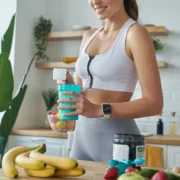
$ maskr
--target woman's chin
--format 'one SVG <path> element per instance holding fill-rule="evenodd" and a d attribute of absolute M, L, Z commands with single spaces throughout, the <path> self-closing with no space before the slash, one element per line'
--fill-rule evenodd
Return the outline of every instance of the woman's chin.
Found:
<path fill-rule="evenodd" d="M 105 20 L 106 18 L 107 17 L 103 16 L 98 15 L 98 18 L 101 20 Z"/>

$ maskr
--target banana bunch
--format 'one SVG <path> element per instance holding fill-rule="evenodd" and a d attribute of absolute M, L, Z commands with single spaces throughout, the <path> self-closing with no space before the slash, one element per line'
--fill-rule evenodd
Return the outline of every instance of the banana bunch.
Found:
<path fill-rule="evenodd" d="M 18 171 L 15 165 L 16 165 L 15 162 L 16 157 L 21 154 L 38 148 L 39 146 L 34 147 L 30 148 L 23 146 L 20 146 L 16 147 L 10 150 L 6 153 L 4 155 L 2 159 L 2 169 L 7 176 L 11 178 L 17 178 L 18 176 Z"/>
<path fill-rule="evenodd" d="M 29 148 L 22 146 L 16 147 L 10 150 L 3 156 L 2 163 L 2 169 L 6 175 L 7 176 L 11 178 L 17 178 L 18 176 L 18 171 L 16 167 L 17 166 L 18 166 L 23 169 L 25 173 L 29 176 L 36 177 L 53 177 L 51 176 L 58 177 L 71 177 L 80 176 L 84 174 L 85 174 L 85 169 L 81 166 L 78 165 L 77 160 L 76 160 L 72 158 L 66 158 L 53 156 L 45 155 L 46 149 L 46 145 L 45 144 L 38 146 L 30 148 Z"/>
<path fill-rule="evenodd" d="M 80 176 L 84 174 L 85 174 L 85 170 L 82 166 L 78 166 L 78 167 L 71 169 L 67 170 L 57 169 L 55 172 L 54 176 L 57 177 L 75 177 Z"/>

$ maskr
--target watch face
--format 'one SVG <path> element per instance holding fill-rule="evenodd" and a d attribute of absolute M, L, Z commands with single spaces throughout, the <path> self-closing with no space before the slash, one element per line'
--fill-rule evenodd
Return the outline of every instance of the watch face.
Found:
<path fill-rule="evenodd" d="M 104 114 L 111 114 L 111 106 L 108 104 L 103 104 L 103 110 Z"/>

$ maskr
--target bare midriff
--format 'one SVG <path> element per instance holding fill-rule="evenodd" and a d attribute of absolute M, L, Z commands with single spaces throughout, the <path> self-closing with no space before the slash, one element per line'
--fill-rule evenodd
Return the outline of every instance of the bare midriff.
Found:
<path fill-rule="evenodd" d="M 106 103 L 117 103 L 126 102 L 130 101 L 131 98 L 133 93 L 129 92 L 112 91 L 107 90 L 93 89 L 87 89 L 83 92 L 85 92 L 85 97 L 90 101 L 93 103 L 97 104 Z"/>

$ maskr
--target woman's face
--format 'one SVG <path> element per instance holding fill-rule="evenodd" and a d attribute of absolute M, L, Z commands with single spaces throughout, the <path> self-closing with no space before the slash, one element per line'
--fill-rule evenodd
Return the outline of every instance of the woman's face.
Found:
<path fill-rule="evenodd" d="M 96 13 L 101 20 L 102 20 L 110 18 L 117 13 L 121 11 L 122 8 L 124 8 L 124 0 L 89 0 L 89 3 Z"/>

